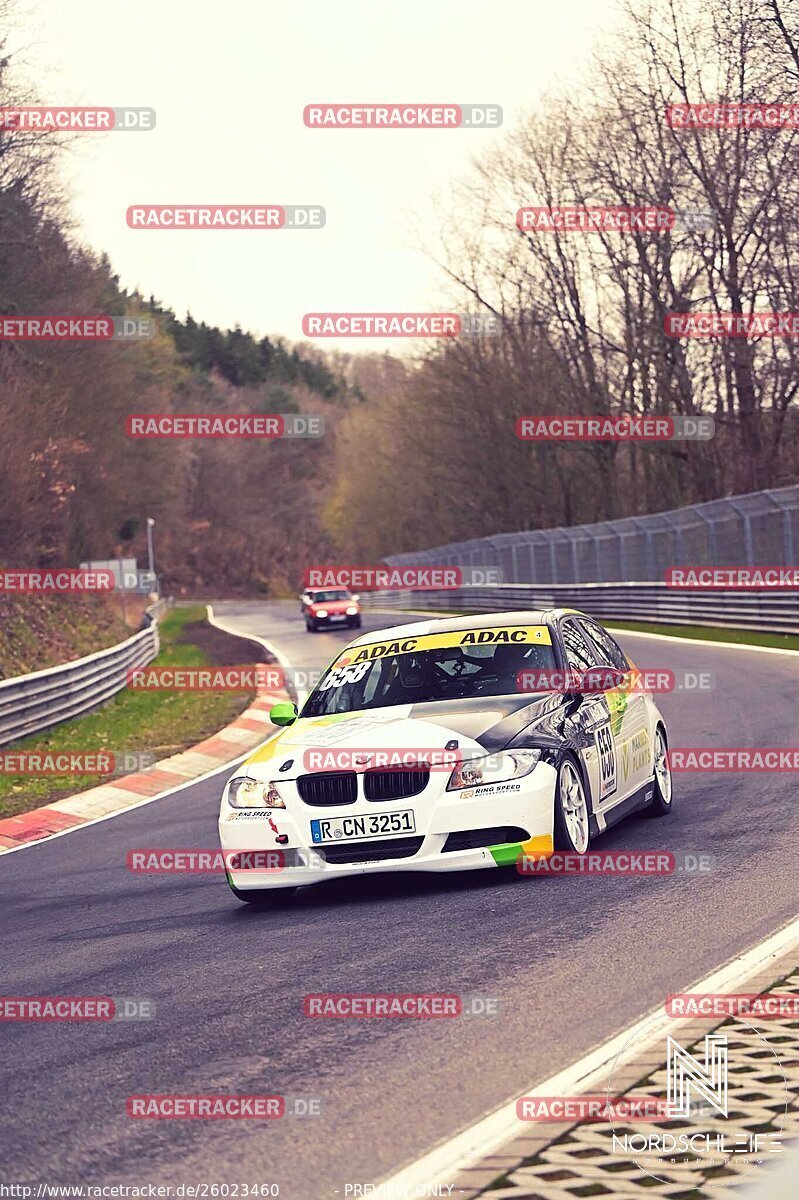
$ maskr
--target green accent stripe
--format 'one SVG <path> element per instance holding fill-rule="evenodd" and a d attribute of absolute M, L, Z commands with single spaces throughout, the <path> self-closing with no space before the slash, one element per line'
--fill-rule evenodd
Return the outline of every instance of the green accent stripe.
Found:
<path fill-rule="evenodd" d="M 524 854 L 522 843 L 507 843 L 488 848 L 497 866 L 503 867 L 516 865 L 518 858 Z"/>

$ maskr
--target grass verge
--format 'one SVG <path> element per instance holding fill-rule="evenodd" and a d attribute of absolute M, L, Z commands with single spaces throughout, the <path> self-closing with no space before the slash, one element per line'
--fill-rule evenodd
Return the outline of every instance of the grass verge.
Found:
<path fill-rule="evenodd" d="M 233 719 L 254 700 L 254 693 L 139 691 L 125 690 L 94 712 L 0 749 L 0 755 L 8 750 L 59 753 L 85 753 L 140 750 L 153 752 L 158 760 L 175 754 L 214 734 Z M 244 664 L 264 657 L 264 651 L 256 652 L 251 642 L 226 634 L 207 624 L 203 605 L 171 610 L 160 624 L 161 651 L 152 665 L 178 667 Z M 0 817 L 14 815 L 109 781 L 108 775 L 0 775 Z"/>
<path fill-rule="evenodd" d="M 0 679 L 8 679 L 79 658 L 123 641 L 135 631 L 123 622 L 120 610 L 104 595 L 71 596 L 25 595 L 0 595 Z"/>
<path fill-rule="evenodd" d="M 799 650 L 799 635 L 763 632 L 752 630 L 712 627 L 697 625 L 667 625 L 644 622 L 633 622 L 610 620 L 606 623 L 609 629 L 636 631 L 667 636 L 698 639 L 726 643 L 755 645 L 787 650 Z"/>

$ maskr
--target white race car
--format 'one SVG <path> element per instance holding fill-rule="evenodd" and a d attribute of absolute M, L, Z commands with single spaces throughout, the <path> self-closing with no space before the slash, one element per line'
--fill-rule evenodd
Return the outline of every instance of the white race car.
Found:
<path fill-rule="evenodd" d="M 299 712 L 290 702 L 273 707 L 272 722 L 286 727 L 239 767 L 224 789 L 218 822 L 231 890 L 243 902 L 264 903 L 278 890 L 354 874 L 403 870 L 443 871 L 510 866 L 560 850 L 585 853 L 591 837 L 638 808 L 665 816 L 673 803 L 665 724 L 650 692 L 641 689 L 639 673 L 610 634 L 590 617 L 568 609 L 432 619 L 363 635 L 339 653 Z"/>

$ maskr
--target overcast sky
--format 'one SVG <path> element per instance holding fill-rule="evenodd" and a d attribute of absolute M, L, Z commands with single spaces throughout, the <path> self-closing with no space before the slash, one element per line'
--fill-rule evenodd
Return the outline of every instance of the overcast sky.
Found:
<path fill-rule="evenodd" d="M 408 213 L 435 233 L 432 197 L 446 195 L 450 180 L 468 173 L 470 159 L 502 134 L 485 130 L 312 130 L 303 126 L 303 107 L 312 101 L 494 103 L 503 106 L 506 128 L 549 87 L 575 79 L 595 37 L 611 23 L 612 6 L 594 0 L 411 0 L 292 0 L 278 5 L 265 0 L 142 0 L 129 6 L 102 0 L 32 0 L 32 17 L 14 34 L 43 103 L 153 106 L 158 126 L 150 133 L 74 134 L 65 170 L 81 237 L 94 249 L 107 252 L 125 284 L 207 322 L 301 340 L 301 315 L 307 311 L 425 311 L 442 305 L 442 280 L 436 267 L 415 246 Z M 137 231 L 126 228 L 126 208 L 133 203 L 319 203 L 327 209 L 327 227 L 314 231 Z M 331 342 L 344 350 L 375 349 L 374 341 Z"/>

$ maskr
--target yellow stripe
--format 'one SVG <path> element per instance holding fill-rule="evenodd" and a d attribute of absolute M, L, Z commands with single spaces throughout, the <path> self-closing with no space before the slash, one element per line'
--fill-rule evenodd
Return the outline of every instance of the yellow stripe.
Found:
<path fill-rule="evenodd" d="M 552 854 L 554 850 L 553 838 L 549 835 L 535 836 L 520 844 L 521 850 L 525 856 Z"/>
<path fill-rule="evenodd" d="M 551 645 L 551 634 L 546 626 L 504 626 L 500 627 L 453 631 L 400 638 L 391 640 L 351 646 L 337 660 L 336 665 L 369 660 L 391 655 L 419 652 L 440 648 L 461 648 L 465 651 L 480 645 Z"/>

